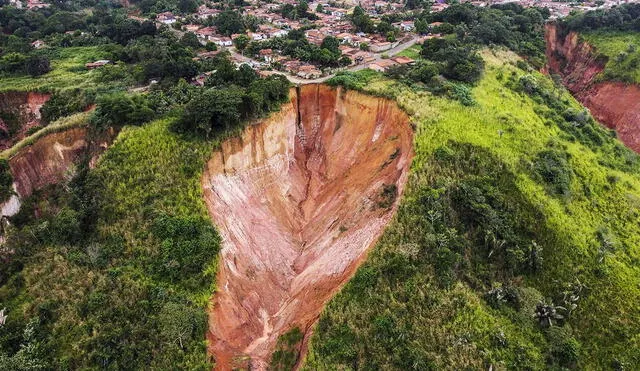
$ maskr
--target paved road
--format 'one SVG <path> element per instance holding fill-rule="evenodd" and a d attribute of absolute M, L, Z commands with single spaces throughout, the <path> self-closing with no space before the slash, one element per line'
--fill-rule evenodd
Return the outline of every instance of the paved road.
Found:
<path fill-rule="evenodd" d="M 304 79 L 286 72 L 278 71 L 265 71 L 269 74 L 278 74 L 283 75 L 291 82 L 295 84 L 322 83 L 335 76 L 335 73 L 315 79 Z M 415 36 L 410 40 L 402 43 L 393 48 L 388 50 L 383 53 L 374 53 L 374 61 L 382 60 L 382 54 L 384 54 L 391 57 L 407 49 L 415 44 L 419 39 L 419 37 Z M 258 64 L 259 62 L 250 58 L 237 53 L 233 48 L 228 49 L 235 58 L 247 63 L 253 62 Z M 340 71 L 348 71 L 355 72 L 367 68 L 367 64 L 361 64 L 346 68 Z"/>

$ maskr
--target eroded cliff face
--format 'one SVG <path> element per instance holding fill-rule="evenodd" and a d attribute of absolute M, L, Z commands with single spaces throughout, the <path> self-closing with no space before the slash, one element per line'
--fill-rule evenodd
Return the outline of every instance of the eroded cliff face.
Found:
<path fill-rule="evenodd" d="M 94 159 L 107 148 L 116 134 L 116 130 L 109 130 L 99 137 L 91 141 L 88 140 L 88 127 L 78 127 L 48 134 L 40 138 L 30 145 L 23 148 L 8 160 L 14 181 L 13 187 L 16 194 L 0 206 L 2 216 L 13 216 L 19 211 L 20 200 L 31 195 L 35 191 L 48 185 L 57 183 L 64 180 L 72 166 L 79 160 L 80 156 L 88 154 Z"/>
<path fill-rule="evenodd" d="M 40 124 L 41 116 L 40 111 L 42 107 L 50 98 L 50 94 L 35 92 L 6 92 L 0 94 L 0 151 L 9 148 L 18 141 L 23 138 L 29 129 Z"/>
<path fill-rule="evenodd" d="M 391 218 L 396 208 L 396 194 L 402 194 L 412 156 L 412 133 L 407 115 L 392 101 L 321 85 L 307 85 L 301 87 L 281 110 L 263 122 L 248 127 L 240 137 L 226 141 L 207 164 L 202 180 L 207 207 L 223 238 L 216 292 L 212 300 L 209 321 L 210 352 L 214 355 L 219 369 L 230 369 L 243 359 L 254 369 L 265 369 L 279 336 L 296 326 L 305 332 L 305 342 L 323 306 L 352 275 Z"/>
<path fill-rule="evenodd" d="M 607 61 L 604 57 L 599 56 L 595 49 L 587 43 L 580 41 L 579 36 L 576 32 L 564 32 L 557 24 L 551 23 L 546 26 L 545 37 L 546 41 L 547 69 L 548 73 L 558 73 L 562 78 L 564 84 L 584 106 L 588 108 L 596 119 L 608 127 L 616 130 L 621 141 L 627 146 L 635 151 L 640 153 L 640 86 L 618 82 L 597 81 L 596 77 L 603 71 Z"/>

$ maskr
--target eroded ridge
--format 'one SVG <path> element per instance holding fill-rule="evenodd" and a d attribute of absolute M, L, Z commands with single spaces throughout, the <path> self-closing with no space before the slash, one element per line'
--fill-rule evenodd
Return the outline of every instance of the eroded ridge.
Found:
<path fill-rule="evenodd" d="M 209 319 L 210 352 L 214 355 L 219 369 L 228 369 L 241 360 L 251 364 L 252 369 L 265 369 L 280 335 L 297 326 L 308 335 L 323 306 L 354 272 L 394 214 L 397 196 L 404 188 L 412 155 L 412 133 L 407 116 L 393 101 L 322 85 L 305 85 L 291 93 L 291 101 L 266 121 L 248 127 L 240 137 L 226 141 L 208 162 L 202 181 L 206 202 L 211 216 L 224 239 L 217 282 L 219 291 L 213 296 Z"/>

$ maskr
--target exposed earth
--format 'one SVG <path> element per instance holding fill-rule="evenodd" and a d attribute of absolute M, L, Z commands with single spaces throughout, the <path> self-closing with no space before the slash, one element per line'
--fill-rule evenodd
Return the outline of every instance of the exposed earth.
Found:
<path fill-rule="evenodd" d="M 392 217 L 396 207 L 396 199 L 403 191 L 412 157 L 412 132 L 407 115 L 392 101 L 324 85 L 303 85 L 290 93 L 291 100 L 265 121 L 248 127 L 241 136 L 224 142 L 208 163 L 202 179 L 206 203 L 210 214 L 224 239 L 217 280 L 218 290 L 212 300 L 209 325 L 210 352 L 214 355 L 219 369 L 250 365 L 252 369 L 265 369 L 280 335 L 297 326 L 305 335 L 304 346 L 323 306 L 352 275 Z"/>
<path fill-rule="evenodd" d="M 600 81 L 599 76 L 604 69 L 607 62 L 607 58 L 598 54 L 592 46 L 580 39 L 579 34 L 573 31 L 567 32 L 555 23 L 548 23 L 545 34 L 547 50 L 548 72 L 557 73 L 561 76 L 564 84 L 591 113 L 596 119 L 610 128 L 616 130 L 621 141 L 627 146 L 635 151 L 640 153 L 640 85 L 611 81 Z"/>

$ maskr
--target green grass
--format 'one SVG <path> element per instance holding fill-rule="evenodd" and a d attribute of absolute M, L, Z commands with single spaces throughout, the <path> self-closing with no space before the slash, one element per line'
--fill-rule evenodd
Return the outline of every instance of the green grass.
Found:
<path fill-rule="evenodd" d="M 472 91 L 476 104 L 470 108 L 451 100 L 380 78 L 368 82 L 363 89 L 380 95 L 392 95 L 409 112 L 416 126 L 415 151 L 409 182 L 396 216 L 357 274 L 326 307 L 315 330 L 306 363 L 306 369 L 489 369 L 540 369 L 570 367 L 601 369 L 620 367 L 634 369 L 640 366 L 640 271 L 640 179 L 638 156 L 625 149 L 604 128 L 592 127 L 593 143 L 572 131 L 575 126 L 561 126 L 562 117 L 549 116 L 552 110 L 538 98 L 509 89 L 509 81 L 528 73 L 514 67 L 517 57 L 511 53 L 483 51 L 487 67 L 482 79 Z M 536 306 L 544 297 L 558 305 L 563 301 L 565 291 L 581 288 L 578 305 L 561 328 L 543 329 L 532 316 Z M 536 169 L 541 160 L 540 153 L 551 150 L 566 154 L 571 175 L 568 195 L 554 193 Z M 514 298 L 493 305 L 486 297 L 492 287 L 506 287 Z M 568 107 L 580 107 L 566 92 L 558 90 L 556 99 Z M 544 89 L 555 89 L 547 77 L 532 73 Z"/>
<path fill-rule="evenodd" d="M 619 81 L 630 83 L 640 83 L 640 34 L 636 32 L 608 31 L 595 31 L 591 32 L 582 33 L 581 37 L 591 45 L 595 47 L 597 52 L 607 57 L 608 60 L 602 75 L 602 79 L 606 80 Z"/>
<path fill-rule="evenodd" d="M 95 70 L 90 71 L 85 68 L 85 63 L 91 62 L 101 59 L 105 57 L 104 51 L 101 51 L 101 46 L 87 46 L 85 47 L 73 47 L 52 49 L 49 51 L 52 70 L 48 73 L 37 77 L 32 77 L 28 75 L 21 76 L 5 77 L 0 76 L 2 83 L 0 86 L 0 92 L 9 91 L 53 91 L 54 89 L 75 88 L 88 88 L 97 87 L 94 80 L 96 72 Z"/>
<path fill-rule="evenodd" d="M 397 54 L 395 55 L 400 56 L 404 56 L 409 58 L 416 59 L 416 60 L 421 58 L 421 53 L 420 55 L 421 49 L 421 45 L 417 44 L 414 45 L 408 48 Z"/>
<path fill-rule="evenodd" d="M 0 302 L 8 308 L 13 317 L 9 325 L 10 331 L 0 336 L 4 349 L 20 345 L 20 339 L 6 338 L 31 318 L 39 318 L 42 356 L 53 369 L 80 369 L 100 366 L 115 369 L 143 368 L 148 369 L 212 369 L 207 361 L 204 337 L 206 326 L 206 306 L 215 287 L 216 257 L 220 242 L 208 216 L 203 200 L 200 179 L 204 166 L 217 142 L 186 139 L 168 130 L 173 118 L 151 122 L 141 127 L 125 127 L 78 189 L 76 180 L 26 200 L 21 212 L 29 214 L 36 206 L 42 216 L 14 221 L 22 228 L 11 238 L 17 252 L 14 261 L 22 267 L 0 289 Z M 78 230 L 78 213 L 89 212 L 88 226 Z M 179 346 L 178 335 L 184 347 Z"/>

